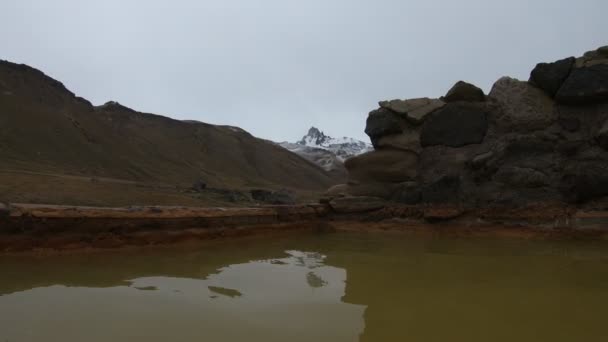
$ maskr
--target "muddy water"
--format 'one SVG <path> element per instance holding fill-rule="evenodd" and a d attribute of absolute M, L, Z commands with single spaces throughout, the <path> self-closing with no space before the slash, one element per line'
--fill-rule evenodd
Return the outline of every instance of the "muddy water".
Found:
<path fill-rule="evenodd" d="M 0 342 L 37 341 L 393 341 L 608 341 L 608 242 L 559 242 L 493 239 L 462 239 L 397 235 L 347 233 L 250 239 L 208 243 L 180 248 L 41 257 L 26 256 L 0 257 Z"/>

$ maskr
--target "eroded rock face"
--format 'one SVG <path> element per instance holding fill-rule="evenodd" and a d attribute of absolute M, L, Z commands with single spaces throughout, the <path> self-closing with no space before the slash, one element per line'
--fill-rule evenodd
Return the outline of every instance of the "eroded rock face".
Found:
<path fill-rule="evenodd" d="M 568 58 L 551 63 L 539 63 L 531 73 L 529 83 L 504 76 L 496 82 L 488 96 L 475 86 L 461 82 L 457 83 L 442 100 L 421 99 L 385 101 L 380 103 L 381 108 L 371 113 L 366 130 L 374 142 L 375 151 L 346 161 L 350 179 L 345 188 L 345 198 L 358 195 L 357 201 L 374 198 L 410 205 L 422 205 L 426 208 L 447 208 L 459 214 L 463 208 L 493 205 L 517 207 L 537 203 L 560 203 L 579 204 L 591 201 L 608 207 L 608 46 L 590 52 L 577 59 Z M 422 113 L 416 120 L 414 113 Z"/>
<path fill-rule="evenodd" d="M 432 114 L 425 122 L 422 128 L 420 139 L 422 147 L 441 145 L 453 147 L 459 147 L 471 144 L 478 144 L 482 142 L 488 127 L 487 114 L 486 109 L 482 106 L 473 105 L 464 103 L 451 103 Z"/>
<path fill-rule="evenodd" d="M 474 102 L 481 102 L 485 100 L 485 95 L 481 89 L 472 84 L 462 81 L 458 81 L 448 92 L 443 99 L 447 102 L 455 102 L 459 101 Z"/>
<path fill-rule="evenodd" d="M 381 149 L 385 148 L 389 148 L 402 150 L 409 151 L 417 153 L 421 153 L 422 147 L 420 141 L 420 130 L 409 129 L 398 134 L 386 135 L 378 139 L 376 146 Z"/>
<path fill-rule="evenodd" d="M 417 174 L 416 166 L 418 161 L 418 157 L 415 153 L 391 149 L 388 150 L 378 150 L 366 153 L 349 159 L 344 163 L 349 173 L 349 181 L 364 182 L 397 183 L 412 180 L 416 178 Z"/>

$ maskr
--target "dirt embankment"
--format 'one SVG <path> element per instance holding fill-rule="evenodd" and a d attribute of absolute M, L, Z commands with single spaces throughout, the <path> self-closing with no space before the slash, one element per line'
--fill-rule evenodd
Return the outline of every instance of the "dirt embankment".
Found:
<path fill-rule="evenodd" d="M 332 209 L 330 205 L 317 204 L 293 206 L 275 206 L 248 208 L 135 207 L 117 208 L 77 207 L 23 204 L 0 205 L 0 254 L 36 250 L 74 250 L 96 248 L 114 248 L 134 246 L 155 246 L 207 239 L 300 230 L 319 231 L 381 231 L 468 236 L 493 236 L 535 238 L 608 238 L 608 211 L 586 211 L 570 207 L 541 205 L 516 209 L 494 208 L 467 210 L 454 207 L 404 206 L 387 206 L 377 209 L 353 212 Z"/>

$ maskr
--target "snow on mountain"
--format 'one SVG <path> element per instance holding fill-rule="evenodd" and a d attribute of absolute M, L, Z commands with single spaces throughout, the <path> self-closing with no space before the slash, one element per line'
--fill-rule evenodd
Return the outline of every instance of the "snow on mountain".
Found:
<path fill-rule="evenodd" d="M 347 137 L 337 138 L 333 138 L 324 134 L 324 133 L 315 127 L 311 127 L 306 135 L 299 141 L 296 144 L 303 146 L 311 147 L 326 150 L 333 153 L 342 161 L 354 156 L 370 151 L 373 149 L 372 145 L 356 139 Z"/>
<path fill-rule="evenodd" d="M 373 148 L 371 144 L 350 137 L 334 138 L 326 135 L 321 131 L 315 127 L 311 127 L 306 135 L 299 141 L 295 143 L 284 142 L 279 144 L 281 146 L 320 166 L 327 171 L 346 175 L 346 171 L 344 167 L 344 161 L 348 158 L 373 150 Z"/>

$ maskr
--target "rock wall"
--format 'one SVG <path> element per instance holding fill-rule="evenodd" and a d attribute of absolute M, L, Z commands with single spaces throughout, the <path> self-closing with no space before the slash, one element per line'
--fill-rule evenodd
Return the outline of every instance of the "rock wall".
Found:
<path fill-rule="evenodd" d="M 362 196 L 378 198 L 404 204 L 446 204 L 467 207 L 482 207 L 490 205 L 520 206 L 535 203 L 595 203 L 608 197 L 608 47 L 602 47 L 577 58 L 571 57 L 551 63 L 541 63 L 536 66 L 527 82 L 505 77 L 496 82 L 487 96 L 476 86 L 460 81 L 441 99 L 422 98 L 418 99 L 383 101 L 379 103 L 380 107 L 368 114 L 366 131 L 375 147 L 374 151 L 349 159 L 345 164 L 349 174 L 348 183 L 336 186 L 327 191 L 328 201 L 340 197 Z"/>

